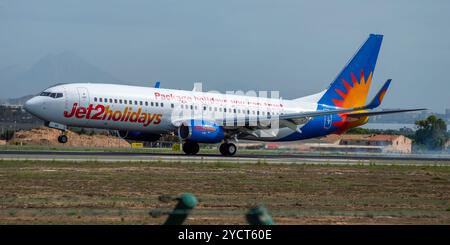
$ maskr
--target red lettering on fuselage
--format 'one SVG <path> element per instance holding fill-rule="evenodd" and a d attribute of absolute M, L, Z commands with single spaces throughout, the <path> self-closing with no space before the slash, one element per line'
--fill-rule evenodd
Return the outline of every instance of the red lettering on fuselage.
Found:
<path fill-rule="evenodd" d="M 86 115 L 86 108 L 82 107 L 78 107 L 80 108 L 77 108 L 75 116 L 77 118 L 84 118 Z"/>
<path fill-rule="evenodd" d="M 105 109 L 105 107 L 104 106 L 99 104 L 99 105 L 96 106 L 95 109 L 97 111 L 92 118 L 92 120 L 100 120 L 103 113 Z"/>
<path fill-rule="evenodd" d="M 155 125 L 160 124 L 161 120 L 162 114 L 158 114 L 148 113 L 142 112 L 142 108 L 140 106 L 137 111 L 133 111 L 133 107 L 125 107 L 124 111 L 118 110 L 114 110 L 110 109 L 110 106 L 105 106 L 98 103 L 95 107 L 91 104 L 87 107 L 79 107 L 78 103 L 74 103 L 71 111 L 64 111 L 64 117 L 69 118 L 74 117 L 80 119 L 94 120 L 121 121 L 126 122 L 137 123 L 142 124 L 145 128 L 152 123 Z"/>
<path fill-rule="evenodd" d="M 70 112 L 66 111 L 64 111 L 64 117 L 68 118 L 73 117 L 77 108 L 78 104 L 79 103 L 74 103 L 71 111 Z"/>

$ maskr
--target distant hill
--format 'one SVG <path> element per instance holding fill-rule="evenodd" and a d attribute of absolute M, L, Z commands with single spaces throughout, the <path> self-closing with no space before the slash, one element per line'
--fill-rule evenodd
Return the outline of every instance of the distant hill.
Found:
<path fill-rule="evenodd" d="M 34 95 L 28 95 L 24 96 L 16 98 L 10 98 L 1 100 L 2 105 L 3 104 L 16 105 L 23 105 L 27 100 L 31 99 Z"/>
<path fill-rule="evenodd" d="M 105 82 L 116 83 L 120 81 L 108 73 L 89 63 L 77 55 L 71 52 L 63 52 L 58 54 L 49 54 L 39 60 L 28 69 L 17 66 L 11 66 L 0 69 L 0 84 L 2 88 L 0 91 L 0 98 L 6 98 L 19 97 L 25 94 L 35 94 L 50 86 L 58 83 L 81 82 Z"/>

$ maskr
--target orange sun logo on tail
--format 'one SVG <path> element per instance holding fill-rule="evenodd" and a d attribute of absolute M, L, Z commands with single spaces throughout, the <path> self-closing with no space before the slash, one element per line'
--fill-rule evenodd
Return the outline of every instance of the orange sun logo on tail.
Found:
<path fill-rule="evenodd" d="M 366 81 L 363 70 L 362 72 L 361 70 L 359 82 L 357 79 L 354 74 L 355 73 L 351 73 L 351 84 L 344 79 L 342 81 L 344 85 L 346 90 L 345 92 L 338 89 L 334 90 L 340 95 L 341 99 L 334 99 L 332 100 L 335 105 L 342 108 L 350 108 L 355 107 L 364 106 L 369 90 L 372 78 L 372 71 Z"/>
<path fill-rule="evenodd" d="M 342 81 L 346 91 L 343 91 L 339 89 L 335 89 L 336 93 L 342 98 L 339 99 L 332 99 L 335 106 L 343 108 L 350 108 L 364 106 L 366 101 L 370 86 L 372 78 L 372 73 L 371 71 L 367 79 L 365 79 L 364 72 L 361 70 L 359 82 L 354 73 L 350 73 L 351 77 L 351 81 L 349 82 L 344 79 Z M 335 133 L 342 133 L 350 128 L 359 126 L 366 123 L 368 119 L 367 117 L 357 118 L 349 118 L 346 113 L 338 115 L 343 119 L 332 124 L 340 129 Z"/>

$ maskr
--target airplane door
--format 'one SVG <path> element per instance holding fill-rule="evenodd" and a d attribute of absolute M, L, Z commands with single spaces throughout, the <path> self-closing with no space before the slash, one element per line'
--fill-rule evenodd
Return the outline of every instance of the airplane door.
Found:
<path fill-rule="evenodd" d="M 73 88 L 64 87 L 64 99 L 65 103 L 64 104 L 64 108 L 66 111 L 70 111 L 71 110 L 74 103 L 79 103 L 79 97 L 76 90 Z"/>
<path fill-rule="evenodd" d="M 78 87 L 77 89 L 79 105 L 81 107 L 85 107 L 86 109 L 89 105 L 90 101 L 89 94 L 87 88 L 82 87 Z M 89 126 L 90 122 L 90 120 L 82 119 L 81 118 L 79 122 L 78 120 L 78 125 L 81 126 Z"/>
<path fill-rule="evenodd" d="M 77 89 L 79 98 L 79 105 L 82 107 L 88 107 L 90 101 L 88 92 L 87 88 L 82 87 L 78 87 Z"/>

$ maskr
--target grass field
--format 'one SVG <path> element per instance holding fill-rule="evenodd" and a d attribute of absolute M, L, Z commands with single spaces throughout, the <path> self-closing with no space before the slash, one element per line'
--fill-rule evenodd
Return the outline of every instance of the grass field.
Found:
<path fill-rule="evenodd" d="M 268 208 L 276 223 L 281 224 L 450 224 L 450 166 L 391 166 L 376 164 L 365 166 L 336 165 L 256 164 L 240 164 L 228 162 L 212 163 L 109 162 L 8 161 L 4 160 L 0 162 L 0 224 L 161 224 L 166 217 L 153 218 L 148 215 L 149 211 L 156 208 L 170 210 L 176 203 L 162 203 L 157 200 L 159 196 L 165 194 L 176 195 L 185 192 L 194 193 L 200 200 L 199 205 L 187 220 L 187 224 L 245 224 L 244 214 L 252 205 L 263 204 Z"/>

